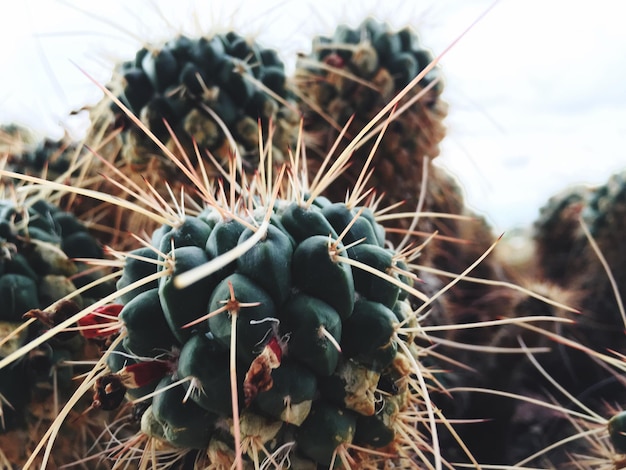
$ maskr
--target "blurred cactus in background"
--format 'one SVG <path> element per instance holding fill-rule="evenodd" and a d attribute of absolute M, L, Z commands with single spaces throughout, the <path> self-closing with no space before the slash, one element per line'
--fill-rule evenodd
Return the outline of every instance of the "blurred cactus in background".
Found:
<path fill-rule="evenodd" d="M 227 166 L 231 152 L 241 153 L 244 170 L 254 170 L 259 162 L 259 123 L 264 136 L 271 138 L 273 157 L 278 164 L 287 160 L 288 148 L 294 145 L 300 117 L 286 86 L 286 74 L 283 63 L 276 51 L 262 47 L 234 32 L 209 37 L 191 38 L 181 34 L 160 46 L 148 45 L 139 50 L 133 60 L 123 62 L 115 71 L 112 81 L 108 86 L 127 108 L 139 118 L 148 130 L 180 157 L 184 155 L 196 162 L 194 143 L 198 145 L 201 159 L 209 161 L 208 151 L 219 165 Z M 162 150 L 114 103 L 107 97 L 94 111 L 94 136 L 102 129 L 120 129 L 122 160 L 133 168 L 153 178 L 146 170 L 153 167 L 172 184 L 177 180 L 186 181 L 172 161 L 164 157 Z M 272 135 L 268 135 L 269 123 L 273 123 Z M 209 175 L 220 175 L 214 167 Z"/>

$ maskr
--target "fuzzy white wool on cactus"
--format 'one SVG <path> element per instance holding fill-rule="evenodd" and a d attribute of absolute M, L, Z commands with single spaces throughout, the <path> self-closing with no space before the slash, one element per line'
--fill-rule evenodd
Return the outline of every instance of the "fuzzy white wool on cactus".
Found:
<path fill-rule="evenodd" d="M 502 0 L 441 61 L 445 79 L 444 99 L 450 104 L 450 113 L 446 121 L 449 131 L 437 161 L 457 175 L 466 191 L 466 199 L 479 213 L 485 213 L 499 231 L 530 223 L 549 196 L 568 183 L 599 183 L 623 166 L 626 116 L 625 67 L 617 51 L 626 49 L 626 32 L 620 22 L 620 5 L 611 1 L 532 1 Z M 402 2 L 276 0 L 256 3 L 250 0 L 204 2 L 148 0 L 130 3 L 119 0 L 96 2 L 30 0 L 4 7 L 0 55 L 4 72 L 0 76 L 0 123 L 24 123 L 40 133 L 59 137 L 65 128 L 78 138 L 87 126 L 84 113 L 69 117 L 71 112 L 98 101 L 101 94 L 79 68 L 106 84 L 114 63 L 131 57 L 143 41 L 160 41 L 179 31 L 194 34 L 233 27 L 280 51 L 289 68 L 299 51 L 308 52 L 313 35 L 330 33 L 340 21 L 356 24 L 369 13 L 399 28 L 409 23 L 416 28 L 424 45 L 437 54 L 444 50 L 468 25 L 492 4 L 491 0 Z"/>

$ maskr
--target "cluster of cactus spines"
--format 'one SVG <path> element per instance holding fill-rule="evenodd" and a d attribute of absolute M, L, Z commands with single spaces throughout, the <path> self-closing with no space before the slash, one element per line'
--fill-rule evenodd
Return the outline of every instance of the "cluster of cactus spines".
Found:
<path fill-rule="evenodd" d="M 314 40 L 311 55 L 301 57 L 296 65 L 295 88 L 304 116 L 304 124 L 311 156 L 324 156 L 334 143 L 341 130 L 349 123 L 349 127 L 340 144 L 345 147 L 352 137 L 415 78 L 431 64 L 433 57 L 429 51 L 422 47 L 415 33 L 409 28 L 393 32 L 385 23 L 369 18 L 357 27 L 339 26 L 332 37 L 319 36 Z M 446 114 L 446 106 L 440 98 L 443 87 L 439 70 L 433 67 L 424 77 L 398 104 L 397 115 L 387 129 L 373 160 L 376 170 L 370 182 L 373 187 L 384 188 L 388 205 L 405 200 L 410 211 L 415 208 L 422 178 L 423 160 L 435 158 L 439 153 L 439 143 L 445 134 L 442 121 Z M 332 189 L 334 198 L 341 199 L 354 183 L 375 139 L 371 139 L 367 144 L 356 150 L 353 166 L 345 173 L 343 182 L 337 182 Z"/>
<path fill-rule="evenodd" d="M 4 359 L 70 316 L 112 291 L 114 284 L 96 282 L 102 274 L 91 272 L 87 264 L 73 258 L 103 258 L 103 252 L 99 243 L 73 215 L 36 196 L 20 202 L 9 199 L 0 199 L 0 297 L 2 301 L 0 312 L 0 359 Z M 72 376 L 81 370 L 73 368 L 69 363 L 96 356 L 79 332 L 67 331 L 44 342 L 7 367 L 0 369 L 0 440 L 4 449 L 13 454 L 11 461 L 16 465 L 24 463 L 28 457 L 27 452 L 55 418 L 59 407 L 74 391 Z M 56 462 L 71 463 L 81 454 L 57 455 Z M 70 433 L 75 443 L 82 442 L 78 432 Z"/>
<path fill-rule="evenodd" d="M 275 162 L 288 161 L 287 153 L 290 146 L 294 145 L 300 118 L 286 88 L 286 76 L 283 63 L 275 51 L 261 46 L 232 31 L 210 37 L 191 38 L 181 35 L 160 46 L 145 46 L 136 53 L 136 57 L 120 65 L 109 88 L 133 114 L 140 118 L 147 129 L 179 156 L 186 154 L 195 159 L 194 142 L 198 145 L 201 157 L 209 161 L 206 151 L 210 152 L 217 163 L 225 166 L 235 148 L 241 154 L 244 167 L 254 170 L 259 160 L 259 140 L 261 135 L 272 140 Z M 131 122 L 119 106 L 106 98 L 102 104 L 110 106 L 113 117 L 105 117 L 107 127 L 121 128 L 121 152 L 126 163 L 140 170 L 145 170 L 152 160 L 156 160 L 155 168 L 173 184 L 179 172 L 144 132 Z M 103 117 L 95 113 L 95 120 L 101 122 Z M 272 135 L 268 134 L 270 121 L 273 125 Z M 214 168 L 212 175 L 220 175 Z M 263 133 L 259 133 L 259 122 Z"/>

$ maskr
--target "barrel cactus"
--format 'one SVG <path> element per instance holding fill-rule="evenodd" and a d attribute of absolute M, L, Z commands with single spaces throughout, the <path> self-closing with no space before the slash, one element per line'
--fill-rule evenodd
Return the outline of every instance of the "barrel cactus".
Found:
<path fill-rule="evenodd" d="M 39 197 L 19 203 L 9 199 L 0 200 L 0 296 L 3 304 L 0 310 L 0 360 L 5 358 L 101 297 L 110 293 L 113 286 L 112 282 L 94 283 L 102 274 L 90 272 L 88 265 L 72 258 L 103 258 L 102 248 L 75 217 Z M 71 362 L 96 357 L 95 352 L 77 330 L 65 332 L 40 344 L 17 361 L 0 370 L 0 441 L 2 450 L 10 454 L 9 460 L 17 465 L 23 464 L 29 456 L 27 452 L 56 417 L 58 409 L 72 394 L 75 389 L 72 376 L 81 370 L 72 368 Z M 85 430 L 81 426 L 67 427 L 60 440 L 64 448 L 54 454 L 57 463 L 69 463 L 78 459 L 78 447 L 66 444 L 73 441 L 75 445 L 82 443 L 85 451 L 88 447 L 81 433 Z M 78 287 L 84 287 L 82 293 L 77 292 Z"/>
<path fill-rule="evenodd" d="M 194 143 L 198 145 L 201 159 L 208 161 L 209 174 L 219 174 L 205 152 L 209 151 L 218 164 L 226 164 L 231 153 L 240 152 L 244 166 L 254 170 L 259 160 L 259 122 L 266 135 L 270 121 L 275 125 L 271 136 L 275 161 L 286 160 L 288 147 L 294 143 L 300 118 L 287 92 L 284 65 L 277 53 L 241 36 L 234 31 L 209 37 L 192 38 L 180 35 L 159 46 L 145 46 L 137 52 L 134 59 L 122 63 L 115 72 L 113 80 L 108 86 L 127 108 L 139 118 L 147 129 L 179 156 L 187 155 L 196 161 Z M 121 147 L 122 161 L 152 178 L 148 168 L 154 168 L 174 186 L 180 174 L 171 160 L 165 158 L 157 145 L 129 119 L 127 114 L 107 98 L 94 111 L 94 126 L 91 138 L 99 141 L 108 134 L 103 129 L 121 128 Z M 117 152 L 120 148 L 112 145 L 103 153 Z"/>
<path fill-rule="evenodd" d="M 310 157 L 318 165 L 340 134 L 340 130 L 354 117 L 344 137 L 339 143 L 342 147 L 395 96 L 432 63 L 433 55 L 421 45 L 416 34 L 409 28 L 394 32 L 385 24 L 369 17 L 356 28 L 340 25 L 331 37 L 319 36 L 313 42 L 311 54 L 299 57 L 294 82 L 304 117 L 304 128 L 309 140 Z M 411 88 L 398 105 L 397 115 L 390 124 L 373 159 L 376 170 L 370 182 L 373 187 L 384 187 L 389 205 L 406 199 L 410 211 L 414 209 L 417 202 L 425 157 L 434 158 L 439 154 L 439 143 L 446 133 L 442 121 L 446 114 L 446 106 L 440 97 L 443 88 L 440 71 L 435 67 L 426 74 L 417 86 Z M 367 144 L 356 150 L 353 165 L 344 176 L 345 181 L 339 181 L 331 188 L 334 198 L 340 199 L 356 180 L 362 165 L 366 160 L 375 139 L 371 138 Z"/>
<path fill-rule="evenodd" d="M 159 279 L 124 294 L 120 318 L 125 336 L 118 349 L 107 356 L 111 373 L 135 377 L 135 371 L 151 368 L 150 380 L 134 383 L 127 392 L 137 400 L 152 392 L 154 396 L 141 418 L 141 432 L 176 448 L 215 450 L 230 467 L 241 448 L 246 464 L 258 466 L 270 455 L 288 451 L 286 446 L 311 467 L 353 460 L 370 464 L 389 452 L 397 462 L 412 461 L 404 431 L 410 429 L 409 418 L 424 401 L 414 375 L 416 348 L 399 332 L 413 312 L 407 293 L 413 291 L 404 259 L 385 246 L 384 231 L 368 209 L 329 201 L 323 197 L 304 196 L 298 200 L 255 201 L 232 212 L 211 206 L 196 216 L 187 215 L 178 227 L 162 227 L 152 236 L 151 245 L 128 257 L 118 289 L 127 289 L 148 275 Z M 188 285 L 177 286 L 178 276 L 211 262 L 222 264 Z M 154 253 L 152 262 L 145 259 L 150 250 Z M 417 438 L 416 429 L 408 433 Z"/>

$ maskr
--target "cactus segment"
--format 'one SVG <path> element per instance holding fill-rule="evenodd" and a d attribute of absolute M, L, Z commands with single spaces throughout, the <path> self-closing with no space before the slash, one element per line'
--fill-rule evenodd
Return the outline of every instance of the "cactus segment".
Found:
<path fill-rule="evenodd" d="M 344 323 L 342 337 L 343 337 L 342 346 L 345 355 L 371 367 L 375 370 L 383 370 L 393 359 L 397 350 L 397 346 L 392 338 L 396 321 L 394 313 L 382 304 L 363 299 L 359 299 L 355 304 L 353 313 Z"/>
<path fill-rule="evenodd" d="M 398 286 L 371 273 L 357 269 L 353 271 L 355 290 L 365 298 L 371 301 L 380 303 L 389 308 L 393 308 L 397 301 L 401 290 Z M 352 247 L 352 258 L 373 268 L 385 274 L 389 274 L 394 263 L 392 252 L 376 245 L 363 244 Z"/>
<path fill-rule="evenodd" d="M 158 259 L 158 253 L 153 249 L 149 247 L 142 247 L 129 252 L 125 259 L 122 275 L 118 280 L 116 284 L 117 291 L 125 288 L 148 276 L 156 274 L 157 270 L 157 264 L 150 261 Z M 136 296 L 145 291 L 158 288 L 158 281 L 156 280 L 137 287 L 119 296 L 120 303 L 126 304 Z"/>
<path fill-rule="evenodd" d="M 237 304 L 244 303 L 254 304 L 241 309 L 237 306 L 233 307 L 238 310 L 228 310 L 208 319 L 210 330 L 217 340 L 227 349 L 231 343 L 231 325 L 232 317 L 237 315 L 237 351 L 238 357 L 247 362 L 251 362 L 258 353 L 259 349 L 272 327 L 272 323 L 263 321 L 270 319 L 277 319 L 278 312 L 272 299 L 269 294 L 247 277 L 241 274 L 235 273 L 221 281 L 213 292 L 209 305 L 209 312 L 216 311 L 231 301 L 231 287 Z"/>
<path fill-rule="evenodd" d="M 335 261 L 331 255 L 329 237 L 317 235 L 308 238 L 298 245 L 293 255 L 293 267 L 294 285 L 306 293 L 321 299 L 333 307 L 344 321 L 351 315 L 354 304 L 354 285 L 351 266 Z"/>
<path fill-rule="evenodd" d="M 314 403 L 308 417 L 302 424 L 298 430 L 296 440 L 299 450 L 308 457 L 323 465 L 329 466 L 336 453 L 337 448 L 343 444 L 350 444 L 354 436 L 356 425 L 356 415 L 350 411 L 341 409 L 323 402 L 319 401 Z"/>
<path fill-rule="evenodd" d="M 230 390 L 228 366 L 229 362 L 228 351 L 209 334 L 196 333 L 184 345 L 180 353 L 177 372 L 180 378 L 193 378 L 198 382 L 197 389 L 190 394 L 190 398 L 203 408 L 214 413 L 230 413 Z M 192 385 L 186 385 L 187 389 Z"/>
<path fill-rule="evenodd" d="M 298 426 L 305 420 L 308 415 L 317 392 L 317 380 L 315 374 L 305 367 L 299 365 L 295 362 L 283 361 L 280 366 L 271 372 L 273 384 L 269 390 L 261 392 L 257 395 L 253 402 L 260 412 L 280 421 Z"/>
<path fill-rule="evenodd" d="M 203 409 L 191 400 L 185 400 L 185 390 L 181 385 L 166 389 L 165 388 L 174 382 L 171 376 L 166 376 L 160 381 L 155 390 L 160 393 L 155 394 L 151 407 L 151 413 L 156 421 L 161 425 L 161 430 L 157 432 L 157 437 L 161 437 L 170 444 L 177 447 L 195 449 L 207 448 L 218 416 Z M 150 419 L 151 424 L 150 428 L 156 427 Z"/>
<path fill-rule="evenodd" d="M 283 330 L 290 332 L 289 354 L 309 367 L 318 375 L 327 376 L 333 373 L 339 360 L 340 352 L 324 333 L 331 334 L 338 344 L 341 340 L 342 323 L 339 314 L 327 303 L 317 298 L 302 293 L 298 293 L 292 297 L 282 309 L 281 313 L 283 320 Z"/>
<path fill-rule="evenodd" d="M 162 309 L 159 294 L 159 290 L 155 288 L 144 292 L 138 295 L 125 305 L 119 315 L 125 326 L 126 334 L 123 343 L 126 350 L 138 356 L 146 356 L 155 357 L 163 351 L 169 350 L 174 346 L 180 344 L 170 328 Z"/>
<path fill-rule="evenodd" d="M 288 232 L 293 236 L 294 240 L 298 243 L 314 235 L 329 236 L 335 240 L 338 235 L 328 220 L 315 204 L 308 207 L 304 207 L 294 202 L 287 207 L 282 215 L 281 221 Z"/>
<path fill-rule="evenodd" d="M 175 276 L 208 262 L 209 258 L 200 246 L 184 246 L 175 249 L 169 254 L 174 264 L 173 270 L 166 276 L 159 279 L 159 296 L 165 317 L 175 337 L 183 344 L 192 333 L 193 329 L 183 327 L 203 314 L 216 281 L 210 276 L 183 289 L 177 289 L 174 285 Z M 201 326 L 194 327 L 202 331 L 207 329 Z"/>
<path fill-rule="evenodd" d="M 270 225 L 264 239 L 236 260 L 237 272 L 247 276 L 270 294 L 276 305 L 282 305 L 290 294 L 291 284 L 291 266 L 293 250 L 289 236 L 274 225 Z M 242 243 L 255 233 L 251 229 L 245 229 L 238 242 Z"/>

